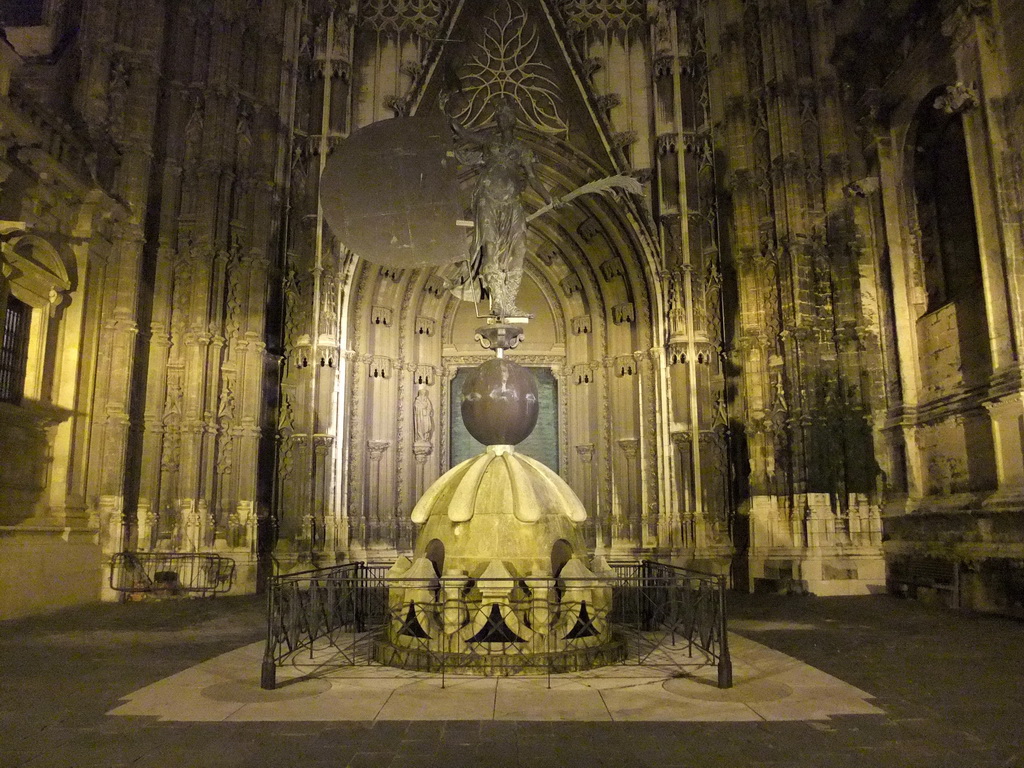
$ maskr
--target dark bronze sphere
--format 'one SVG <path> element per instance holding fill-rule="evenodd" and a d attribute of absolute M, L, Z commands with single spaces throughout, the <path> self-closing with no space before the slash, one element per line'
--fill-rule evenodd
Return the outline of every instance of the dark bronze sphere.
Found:
<path fill-rule="evenodd" d="M 496 358 L 481 365 L 468 376 L 463 386 L 461 409 L 464 423 L 472 436 L 485 445 L 518 444 L 529 436 L 537 422 L 539 410 L 536 379 L 528 370 L 503 358 Z"/>

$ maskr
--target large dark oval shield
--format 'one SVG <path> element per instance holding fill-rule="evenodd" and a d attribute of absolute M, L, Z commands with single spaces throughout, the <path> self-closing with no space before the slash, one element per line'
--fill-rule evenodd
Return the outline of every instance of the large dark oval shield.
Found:
<path fill-rule="evenodd" d="M 339 144 L 327 160 L 320 182 L 321 202 L 326 220 L 338 239 L 357 255 L 372 262 L 397 268 L 413 268 L 447 263 L 466 256 L 466 231 L 455 223 L 463 216 L 459 196 L 451 130 L 443 116 L 425 117 L 395 117 L 364 127 Z"/>

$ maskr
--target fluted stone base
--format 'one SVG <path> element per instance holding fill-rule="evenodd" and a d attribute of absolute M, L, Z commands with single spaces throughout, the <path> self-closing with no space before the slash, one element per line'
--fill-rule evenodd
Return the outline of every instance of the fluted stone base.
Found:
<path fill-rule="evenodd" d="M 373 644 L 373 659 L 384 665 L 406 669 L 439 673 L 443 670 L 452 673 L 499 677 L 503 676 L 578 672 L 618 663 L 626 657 L 627 646 L 623 639 L 615 638 L 610 642 L 597 646 L 577 648 L 542 654 L 523 654 L 511 650 L 506 653 L 446 653 L 424 649 L 397 646 L 380 637 Z"/>

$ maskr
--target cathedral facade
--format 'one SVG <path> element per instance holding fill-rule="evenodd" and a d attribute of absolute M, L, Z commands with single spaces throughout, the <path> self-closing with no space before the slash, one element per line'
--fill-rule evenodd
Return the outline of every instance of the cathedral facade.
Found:
<path fill-rule="evenodd" d="M 358 130 L 385 119 L 442 117 L 442 104 L 455 104 L 466 126 L 487 127 L 501 98 L 516 104 L 517 138 L 532 156 L 539 185 L 557 199 L 614 176 L 636 179 L 643 193 L 612 186 L 547 210 L 537 190 L 527 190 L 528 248 L 518 305 L 533 316 L 511 358 L 537 374 L 543 410 L 531 454 L 558 471 L 585 504 L 587 546 L 611 559 L 655 558 L 730 575 L 735 587 L 846 594 L 927 586 L 961 607 L 1024 614 L 1024 4 L 1019 0 L 227 0 L 22 0 L 0 18 L 0 309 L 5 312 L 0 372 L 0 617 L 115 596 L 107 576 L 115 553 L 216 553 L 235 561 L 234 589 L 252 591 L 266 574 L 354 560 L 390 560 L 412 549 L 417 529 L 408 516 L 422 492 L 447 469 L 476 452 L 461 423 L 458 394 L 466 371 L 489 357 L 474 340 L 482 307 L 453 292 L 449 269 L 372 264 L 339 239 L 325 223 L 319 178 L 333 150 Z M 459 166 L 467 207 L 475 171 Z"/>

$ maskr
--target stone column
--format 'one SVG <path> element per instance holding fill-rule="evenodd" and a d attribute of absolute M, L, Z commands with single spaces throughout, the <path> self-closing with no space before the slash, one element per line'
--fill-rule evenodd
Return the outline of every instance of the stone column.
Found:
<path fill-rule="evenodd" d="M 682 430 L 672 433 L 673 447 L 679 457 L 677 464 L 679 469 L 674 481 L 678 483 L 678 492 L 677 497 L 680 501 L 679 529 L 675 534 L 678 539 L 678 546 L 685 549 L 692 550 L 696 547 L 695 526 L 696 515 L 693 500 L 693 485 L 692 478 L 693 466 L 690 454 L 692 443 L 689 431 Z"/>
<path fill-rule="evenodd" d="M 992 423 L 995 442 L 995 453 L 997 476 L 1000 496 L 1019 496 L 1024 494 L 1024 397 L 1019 392 L 984 404 L 989 413 Z"/>
<path fill-rule="evenodd" d="M 382 472 L 381 464 L 385 453 L 391 444 L 391 440 L 369 440 L 366 444 L 370 466 L 370 474 L 374 479 L 374 483 L 365 497 L 366 513 L 369 523 L 365 545 L 370 546 L 376 545 L 390 544 L 385 522 L 382 518 L 381 499 L 381 494 L 376 492 L 380 487 Z"/>
<path fill-rule="evenodd" d="M 625 467 L 623 487 L 625 503 L 620 503 L 615 523 L 616 544 L 621 547 L 636 547 L 642 544 L 641 531 L 643 511 L 641 504 L 636 504 L 639 490 L 638 464 L 639 438 L 621 438 L 616 441 L 625 459 Z"/>
<path fill-rule="evenodd" d="M 582 485 L 580 496 L 588 513 L 588 518 L 585 524 L 584 531 L 585 540 L 588 546 L 595 549 L 596 554 L 604 551 L 603 543 L 597 533 L 599 529 L 598 518 L 599 512 L 594 503 L 594 460 L 595 447 L 593 443 L 588 444 L 579 444 L 575 446 Z"/>
<path fill-rule="evenodd" d="M 417 480 L 416 495 L 417 499 L 421 496 L 426 489 L 425 484 L 425 465 L 428 458 L 433 452 L 433 446 L 432 442 L 418 441 L 413 443 L 413 452 L 414 458 L 418 466 L 417 473 Z"/>
<path fill-rule="evenodd" d="M 134 524 L 135 510 L 124 510 L 126 494 L 131 485 L 126 475 L 129 452 L 141 450 L 130 428 L 135 415 L 130 413 L 133 379 L 142 372 L 137 370 L 135 352 L 138 323 L 139 278 L 152 164 L 152 148 L 158 102 L 166 16 L 162 2 L 146 0 L 131 4 L 102 0 L 91 5 L 88 32 L 82 51 L 82 75 L 75 98 L 91 133 L 117 141 L 119 158 L 113 185 L 115 195 L 128 205 L 129 217 L 114 228 L 114 245 L 100 296 L 102 321 L 98 330 L 96 389 L 90 410 L 95 415 L 90 440 L 89 474 L 84 495 L 85 499 L 101 499 L 102 510 L 116 508 L 129 514 Z M 123 118 L 123 129 L 115 137 L 107 134 L 107 109 Z M 107 551 L 120 547 L 125 536 L 101 532 L 101 542 Z M 132 63 L 128 76 L 118 73 L 111 60 L 119 53 Z M 127 87 L 122 91 L 114 85 L 126 77 Z"/>

